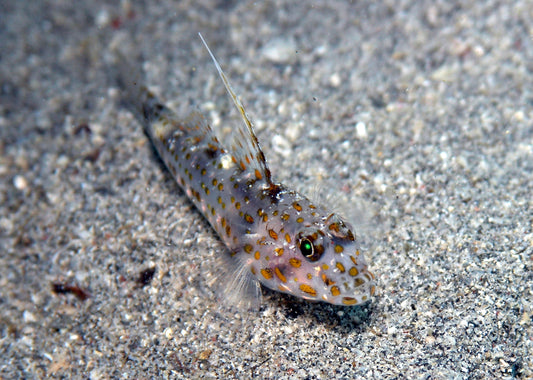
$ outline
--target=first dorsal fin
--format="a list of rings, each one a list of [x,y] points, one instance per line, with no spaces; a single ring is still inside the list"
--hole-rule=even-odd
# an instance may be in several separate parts
[[[256,180],[265,181],[267,186],[272,186],[271,174],[266,162],[266,160],[253,129],[253,125],[242,104],[236,95],[221,67],[201,34],[198,34],[211,57],[228,93],[232,99],[234,104],[239,112],[244,123],[237,127],[236,133],[233,134],[231,146],[229,148],[235,162],[242,170],[250,173]]]

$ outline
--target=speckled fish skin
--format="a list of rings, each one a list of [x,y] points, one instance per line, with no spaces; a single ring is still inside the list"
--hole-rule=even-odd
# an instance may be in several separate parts
[[[257,281],[269,288],[303,298],[339,305],[357,305],[369,300],[375,291],[375,281],[359,248],[352,227],[339,216],[311,202],[308,198],[273,181],[250,121],[217,62],[204,40],[206,46],[228,91],[244,120],[244,125],[235,128],[234,144],[228,149],[222,146],[203,116],[196,112],[184,120],[164,105],[144,87],[135,85],[134,93],[137,113],[160,156],[186,194],[211,224],[229,250],[229,260],[236,264],[229,274],[234,277],[225,293],[240,297],[247,287],[258,286]]]

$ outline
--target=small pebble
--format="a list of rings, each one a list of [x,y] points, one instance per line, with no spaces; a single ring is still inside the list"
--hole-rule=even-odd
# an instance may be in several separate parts
[[[291,145],[288,140],[284,137],[280,135],[277,134],[272,137],[272,145],[275,152],[281,155],[286,158],[290,157],[291,153]]]
[[[335,73],[330,76],[329,81],[331,85],[332,86],[336,88],[340,86],[342,81],[340,75],[337,73]]]
[[[16,189],[17,188],[19,190],[23,190],[27,188],[28,186],[28,181],[21,175],[16,175],[13,180],[13,183]]]
[[[368,135],[365,122],[357,122],[356,127],[355,125],[356,130],[356,134],[359,139],[365,139],[369,136]]]
[[[97,27],[101,28],[105,27],[110,24],[111,18],[111,17],[108,11],[104,9],[101,9],[97,14],[95,20]]]
[[[291,39],[280,38],[276,38],[267,43],[263,48],[262,51],[263,56],[270,61],[276,63],[293,63],[296,59],[296,55],[297,49],[295,41]]]

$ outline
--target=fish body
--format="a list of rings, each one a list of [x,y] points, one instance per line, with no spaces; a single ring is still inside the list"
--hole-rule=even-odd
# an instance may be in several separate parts
[[[136,113],[162,159],[178,183],[215,230],[228,249],[226,260],[229,269],[224,272],[227,277],[219,280],[225,296],[231,303],[257,307],[261,296],[259,283],[271,289],[307,299],[322,301],[339,305],[356,305],[368,301],[375,291],[375,280],[359,248],[352,227],[339,216],[312,202],[308,198],[273,181],[264,156],[253,130],[250,120],[215,58],[202,38],[229,93],[242,116],[244,123],[233,130],[233,139],[228,149],[222,145],[202,114],[194,112],[184,120],[162,103],[148,90],[126,74],[132,70],[123,70],[119,82],[125,89]]]

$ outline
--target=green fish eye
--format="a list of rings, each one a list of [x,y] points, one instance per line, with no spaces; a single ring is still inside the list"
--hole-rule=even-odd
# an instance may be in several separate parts
[[[315,250],[313,245],[309,239],[305,238],[302,238],[300,242],[300,250],[303,256],[310,260],[311,261],[315,261],[319,259],[315,255]]]

